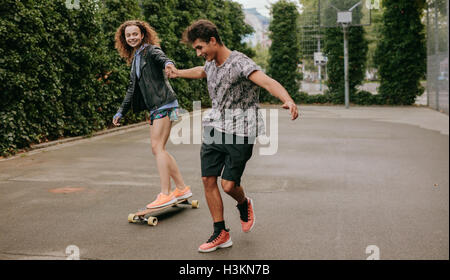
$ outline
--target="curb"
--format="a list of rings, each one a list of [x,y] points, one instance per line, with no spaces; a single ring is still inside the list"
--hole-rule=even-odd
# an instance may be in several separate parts
[[[109,134],[116,132],[130,129],[142,126],[147,124],[149,122],[146,121],[142,122],[125,126],[122,126],[109,129],[105,129],[94,133],[92,135],[88,135],[73,137],[61,139],[34,145],[31,145],[30,150],[28,151],[45,148],[57,145],[71,142],[79,140],[84,139],[90,138],[102,135]]]
[[[144,121],[142,122],[133,124],[125,126],[116,127],[114,128],[101,130],[89,135],[80,136],[61,139],[38,144],[32,145],[28,148],[12,156],[5,158],[0,158],[0,162],[14,159],[18,157],[22,157],[30,153],[36,152],[40,150],[44,150],[46,148],[69,143],[77,141],[86,139],[90,139],[94,137],[121,132],[141,127],[148,124],[148,121]]]
[[[0,162],[14,159],[18,157],[22,157],[28,155],[26,154],[31,154],[36,153],[40,150],[43,150],[47,148],[55,146],[69,143],[77,141],[84,140],[99,136],[121,132],[138,128],[143,126],[149,124],[148,120],[125,126],[121,126],[108,129],[101,130],[96,132],[91,135],[87,135],[67,138],[47,142],[38,144],[32,145],[25,150],[20,151],[14,155],[9,157],[5,158],[0,157]],[[183,114],[187,113],[192,115],[192,112],[185,111],[179,113]],[[203,111],[206,109],[202,109],[202,113]],[[175,123],[179,121],[178,119]]]

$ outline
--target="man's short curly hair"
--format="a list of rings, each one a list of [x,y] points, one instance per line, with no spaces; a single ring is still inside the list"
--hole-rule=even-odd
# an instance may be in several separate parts
[[[223,45],[222,40],[221,40],[217,26],[215,24],[208,20],[201,19],[196,21],[189,26],[183,33],[182,42],[186,44],[193,44],[197,39],[201,39],[203,41],[208,43],[213,36],[219,44],[219,45]]]

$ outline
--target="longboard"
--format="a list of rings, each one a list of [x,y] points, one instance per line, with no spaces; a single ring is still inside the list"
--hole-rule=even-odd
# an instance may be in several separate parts
[[[194,208],[198,208],[199,204],[198,200],[192,200],[192,202],[189,202],[187,198],[179,200],[177,202],[170,204],[169,205],[157,208],[150,208],[152,209],[147,208],[137,211],[139,212],[133,213],[128,215],[128,222],[131,223],[146,223],[150,226],[156,226],[158,222],[158,218],[154,216],[150,216],[146,217],[147,215],[154,214],[154,213],[162,211],[170,207],[177,207],[179,203],[180,204],[184,204],[191,205],[193,209]]]

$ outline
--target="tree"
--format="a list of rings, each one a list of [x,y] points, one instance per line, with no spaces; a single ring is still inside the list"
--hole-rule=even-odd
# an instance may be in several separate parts
[[[124,59],[120,57],[115,47],[115,34],[120,25],[127,20],[143,19],[143,12],[137,0],[103,0],[100,4],[99,15],[102,26],[102,34],[98,34],[103,38],[107,53],[104,57],[101,73],[98,77],[101,82],[102,91],[106,93],[101,95],[101,109],[106,121],[106,125],[110,124],[110,121],[116,112],[124,97],[128,85],[130,68],[126,63]],[[131,112],[124,117],[123,124],[132,123],[144,119],[144,114],[135,114]]]
[[[218,26],[221,37],[223,41],[229,48],[243,52],[250,56],[254,55],[253,51],[240,41],[242,38],[253,31],[251,27],[244,22],[244,14],[240,5],[229,0],[163,0],[159,1],[149,0],[142,1],[145,18],[149,23],[158,33],[161,40],[161,46],[168,56],[176,62],[176,66],[181,69],[191,68],[200,65],[204,65],[204,60],[196,56],[195,52],[192,48],[181,43],[182,34],[187,27],[196,20],[201,19],[207,19],[212,21]],[[176,79],[170,81],[177,95],[178,100],[181,106],[189,111],[192,107],[193,101],[201,101],[204,106],[209,106],[211,102],[206,87],[206,81],[202,80],[196,80]]]
[[[103,93],[95,76],[100,73],[106,52],[103,46],[101,25],[97,17],[98,8],[94,0],[84,1],[79,9],[68,9],[63,1],[17,1],[7,0],[1,6],[0,52],[2,56],[1,65],[2,105],[0,113],[0,154],[9,154],[35,143],[56,139],[61,137],[88,134],[105,126],[98,99]]]
[[[48,13],[54,9],[54,5],[50,3],[39,3],[35,1],[29,1],[25,2],[9,0],[1,2],[0,11],[0,89],[1,95],[0,120],[0,155],[6,155],[12,153],[16,150],[27,146],[31,142],[38,142],[42,139],[46,139],[53,135],[62,135],[63,123],[59,120],[63,114],[63,105],[57,101],[62,93],[62,86],[57,82],[62,71],[61,65],[54,65],[54,59],[58,51],[57,41],[54,37],[47,34],[46,23],[52,23],[52,31],[57,31],[64,25],[54,16],[46,18],[36,7],[44,8],[44,13]],[[56,49],[52,56],[47,50],[54,47]]]
[[[115,51],[114,42],[114,36],[116,31],[120,25],[124,22],[128,20],[143,19],[142,11],[137,1],[138,0],[102,0],[102,8],[100,12],[103,25],[103,31],[108,41],[108,46],[111,51]]]
[[[48,33],[57,38],[57,53],[63,62],[60,80],[63,90],[60,101],[64,108],[64,115],[60,121],[64,122],[64,136],[76,136],[89,134],[104,127],[112,122],[110,118],[106,118],[103,109],[104,101],[109,93],[103,86],[101,77],[104,71],[109,68],[108,62],[111,61],[108,57],[107,42],[104,37],[102,21],[99,15],[101,7],[96,0],[80,1],[80,9],[68,9],[63,1],[55,1],[55,10],[46,16],[51,17],[56,17],[65,24],[64,29],[59,30],[53,34],[51,22],[48,26]],[[54,51],[49,48],[48,53]],[[38,8],[42,13],[44,9]]]
[[[161,46],[169,58],[175,61],[177,68],[182,69],[191,68],[200,65],[204,63],[201,58],[197,57],[194,51],[188,46],[180,42],[184,31],[194,20],[206,17],[205,12],[210,1],[194,0],[163,0],[159,1],[149,0],[143,0],[142,3],[146,21],[156,30],[161,40]],[[204,106],[210,104],[210,100],[208,95],[205,81],[199,80],[174,79],[170,81],[174,89],[181,107],[191,111],[193,101],[201,101]]]
[[[425,41],[424,26],[421,20],[425,4],[425,0],[417,0],[413,1],[403,0],[383,0],[383,6],[384,10],[383,17],[383,25],[381,29],[381,35],[375,56],[375,62],[378,67],[380,79],[379,93],[386,104],[401,105],[410,105],[414,103],[416,97],[422,94],[424,90],[420,83],[420,79],[424,76],[426,69],[426,46]]]
[[[301,74],[298,70],[298,66],[300,58],[298,18],[299,14],[295,3],[285,0],[281,0],[273,4],[271,8],[272,20],[269,27],[270,37],[272,44],[269,50],[270,57],[269,61],[268,74],[286,88],[287,91],[292,95],[298,94],[300,87]],[[267,101],[274,102],[276,99],[264,92],[261,98],[262,101]]]
[[[63,0],[53,1],[40,1],[34,0],[24,1],[4,0],[0,6],[0,52],[1,56],[0,63],[1,106],[0,111],[0,155],[14,154],[18,149],[28,148],[30,144],[48,141],[70,136],[88,135],[94,131],[102,129],[110,124],[113,114],[119,105],[125,91],[126,82],[121,81],[127,78],[118,75],[120,86],[114,87],[109,76],[114,71],[112,52],[108,48],[107,38],[103,29],[101,12],[102,6],[97,0],[82,1],[79,8],[69,9]]]
[[[322,34],[323,32],[320,27],[319,23],[318,8],[319,0],[301,0],[299,1],[302,6],[301,12],[299,16],[300,40],[301,55],[303,60],[307,59],[312,61],[314,53],[318,51],[318,39]]]
[[[224,1],[225,6],[226,24],[223,28],[227,30],[226,35],[223,39],[226,43],[227,47],[233,50],[237,50],[245,54],[250,57],[256,56],[254,50],[245,43],[243,43],[242,38],[249,34],[254,33],[254,30],[249,24],[245,23],[245,17],[244,13],[242,9],[242,5],[236,2],[229,0]],[[220,26],[220,22],[216,20],[216,21]]]
[[[327,84],[329,89],[328,93],[332,102],[340,104],[344,104],[345,87],[344,64],[344,53],[343,32],[340,26],[335,28],[326,28],[324,39],[324,51],[328,58],[327,68],[328,78]],[[362,83],[364,79],[366,66],[366,60],[368,49],[368,43],[365,37],[365,32],[362,26],[350,26],[348,29],[348,52],[349,56],[348,60],[349,64],[348,72],[349,76],[349,95],[351,103],[357,91],[356,87]],[[338,8],[342,10],[348,9],[354,1],[345,0],[343,1],[335,1],[333,4]],[[353,10],[353,22],[359,22],[361,19],[360,5]],[[329,13],[336,13],[334,9],[329,9]]]
[[[263,70],[264,71],[266,71],[268,67],[269,55],[269,49],[261,44],[259,43],[258,42],[254,48],[255,54],[254,60],[256,64],[260,66]]]
[[[177,64],[178,68],[190,68],[204,63],[191,48],[180,43],[182,33],[189,24],[200,18],[209,18],[223,27],[225,43],[232,47],[245,52],[247,47],[241,44],[239,38],[250,32],[243,20],[243,14],[240,6],[229,0],[85,0],[72,7],[67,6],[65,0],[46,1],[32,0],[23,1],[11,0],[2,0],[0,7],[0,124],[0,156],[14,154],[18,150],[27,148],[32,144],[55,140],[63,137],[87,135],[110,126],[112,118],[123,99],[128,83],[130,69],[118,55],[114,47],[114,34],[120,24],[127,20],[145,18],[156,30],[162,40],[162,48]],[[172,82],[182,106],[189,109],[193,100],[200,100],[205,104],[209,103],[205,80],[191,81],[178,79]],[[125,123],[143,120],[144,114],[126,114]]]
[[[365,32],[365,36],[368,43],[367,65],[367,69],[372,69],[376,68],[376,65],[374,59],[377,46],[379,39],[381,36],[381,28],[383,23],[382,19],[383,13],[383,9],[378,6],[371,10],[371,25],[364,27]]]

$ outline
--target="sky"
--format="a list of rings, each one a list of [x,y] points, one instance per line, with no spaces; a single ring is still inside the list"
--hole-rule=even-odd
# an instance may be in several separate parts
[[[265,6],[269,6],[269,3],[273,3],[277,1],[275,0],[234,0],[234,1],[239,3],[242,4],[244,9],[252,8],[256,8],[258,12],[262,14],[263,16],[270,17],[270,14],[269,9],[265,8]]]

